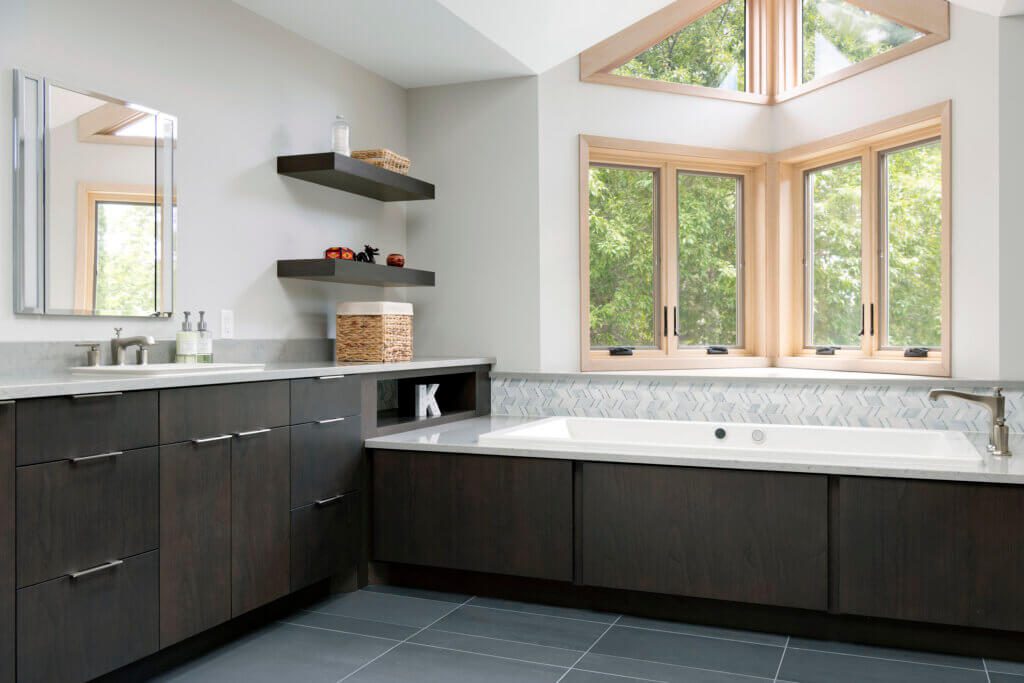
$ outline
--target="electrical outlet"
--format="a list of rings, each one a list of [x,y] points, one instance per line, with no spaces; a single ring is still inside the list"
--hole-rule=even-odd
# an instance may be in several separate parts
[[[233,339],[235,332],[235,320],[233,310],[225,310],[221,310],[220,338],[224,339]]]

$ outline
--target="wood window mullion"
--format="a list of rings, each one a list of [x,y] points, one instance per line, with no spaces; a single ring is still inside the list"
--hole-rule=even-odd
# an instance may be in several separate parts
[[[673,325],[677,318],[676,308],[679,300],[678,281],[678,191],[677,176],[679,169],[675,164],[665,163],[662,168],[662,198],[659,224],[661,240],[660,265],[662,288],[662,305],[667,307],[668,334],[663,336],[667,356],[678,356],[678,339]]]

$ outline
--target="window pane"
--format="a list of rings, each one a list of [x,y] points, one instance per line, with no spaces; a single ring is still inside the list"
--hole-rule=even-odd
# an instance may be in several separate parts
[[[885,204],[883,229],[884,261],[882,287],[885,319],[883,344],[892,347],[922,346],[938,348],[941,344],[941,303],[942,159],[940,142],[936,142],[884,154],[882,162]]]
[[[810,346],[859,346],[861,329],[862,277],[861,162],[855,161],[806,173],[807,219],[806,229],[808,313],[805,318],[809,324],[804,337]]]
[[[803,82],[807,82],[878,55],[923,36],[923,34],[879,15],[864,10],[844,0],[803,0],[802,6],[803,38]]]
[[[737,346],[742,343],[738,326],[740,306],[738,282],[741,253],[741,178],[690,173],[679,173],[677,180],[678,191],[679,251],[679,288],[678,319],[679,343],[680,347],[714,345]]]
[[[590,192],[589,224],[590,236],[590,304],[591,346],[596,347],[627,345],[639,347],[654,347],[656,337],[655,305],[657,173],[651,170],[616,167],[593,166],[590,170],[589,186]]]
[[[746,0],[730,0],[639,55],[612,72],[617,75],[741,91],[746,90]]]
[[[155,310],[156,212],[153,204],[118,202],[96,202],[96,245],[95,310],[97,314],[120,315],[151,315]]]

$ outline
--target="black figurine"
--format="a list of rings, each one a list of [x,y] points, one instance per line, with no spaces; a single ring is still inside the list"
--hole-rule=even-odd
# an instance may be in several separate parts
[[[369,245],[364,245],[364,250],[356,255],[356,260],[360,262],[371,263],[376,263],[375,256],[379,254],[380,250]]]

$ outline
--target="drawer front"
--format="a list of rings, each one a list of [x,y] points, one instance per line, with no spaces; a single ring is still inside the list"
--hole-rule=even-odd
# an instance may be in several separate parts
[[[289,425],[289,381],[276,381],[226,385],[219,385],[162,390],[160,394],[160,444],[166,444],[257,429]]]
[[[291,427],[291,507],[296,508],[305,506],[319,500],[360,488],[362,473],[362,446],[359,421],[356,417],[323,423],[308,423]]]
[[[132,556],[158,548],[159,539],[159,474],[158,449],[154,447],[77,461],[68,460],[17,468],[17,579],[20,588],[100,564],[113,558]]]
[[[86,681],[153,653],[158,649],[158,551],[153,551],[123,560],[122,564],[76,578],[67,576],[19,590],[17,594],[17,666],[19,681],[70,683]]]
[[[359,515],[358,492],[352,492],[325,504],[314,504],[291,511],[291,590],[295,591],[319,581],[354,569],[359,545]]]
[[[15,675],[14,665],[15,659],[15,521],[15,467],[14,460],[15,432],[15,408],[12,402],[0,401],[0,683],[13,683]]]
[[[361,414],[361,384],[359,376],[324,376],[326,377],[295,380],[291,380],[291,410],[292,424],[296,424],[339,417],[348,417]]]
[[[20,401],[17,407],[17,465],[28,465],[74,457],[153,446],[158,443],[158,395],[156,391],[122,393],[118,392],[90,394]]]

